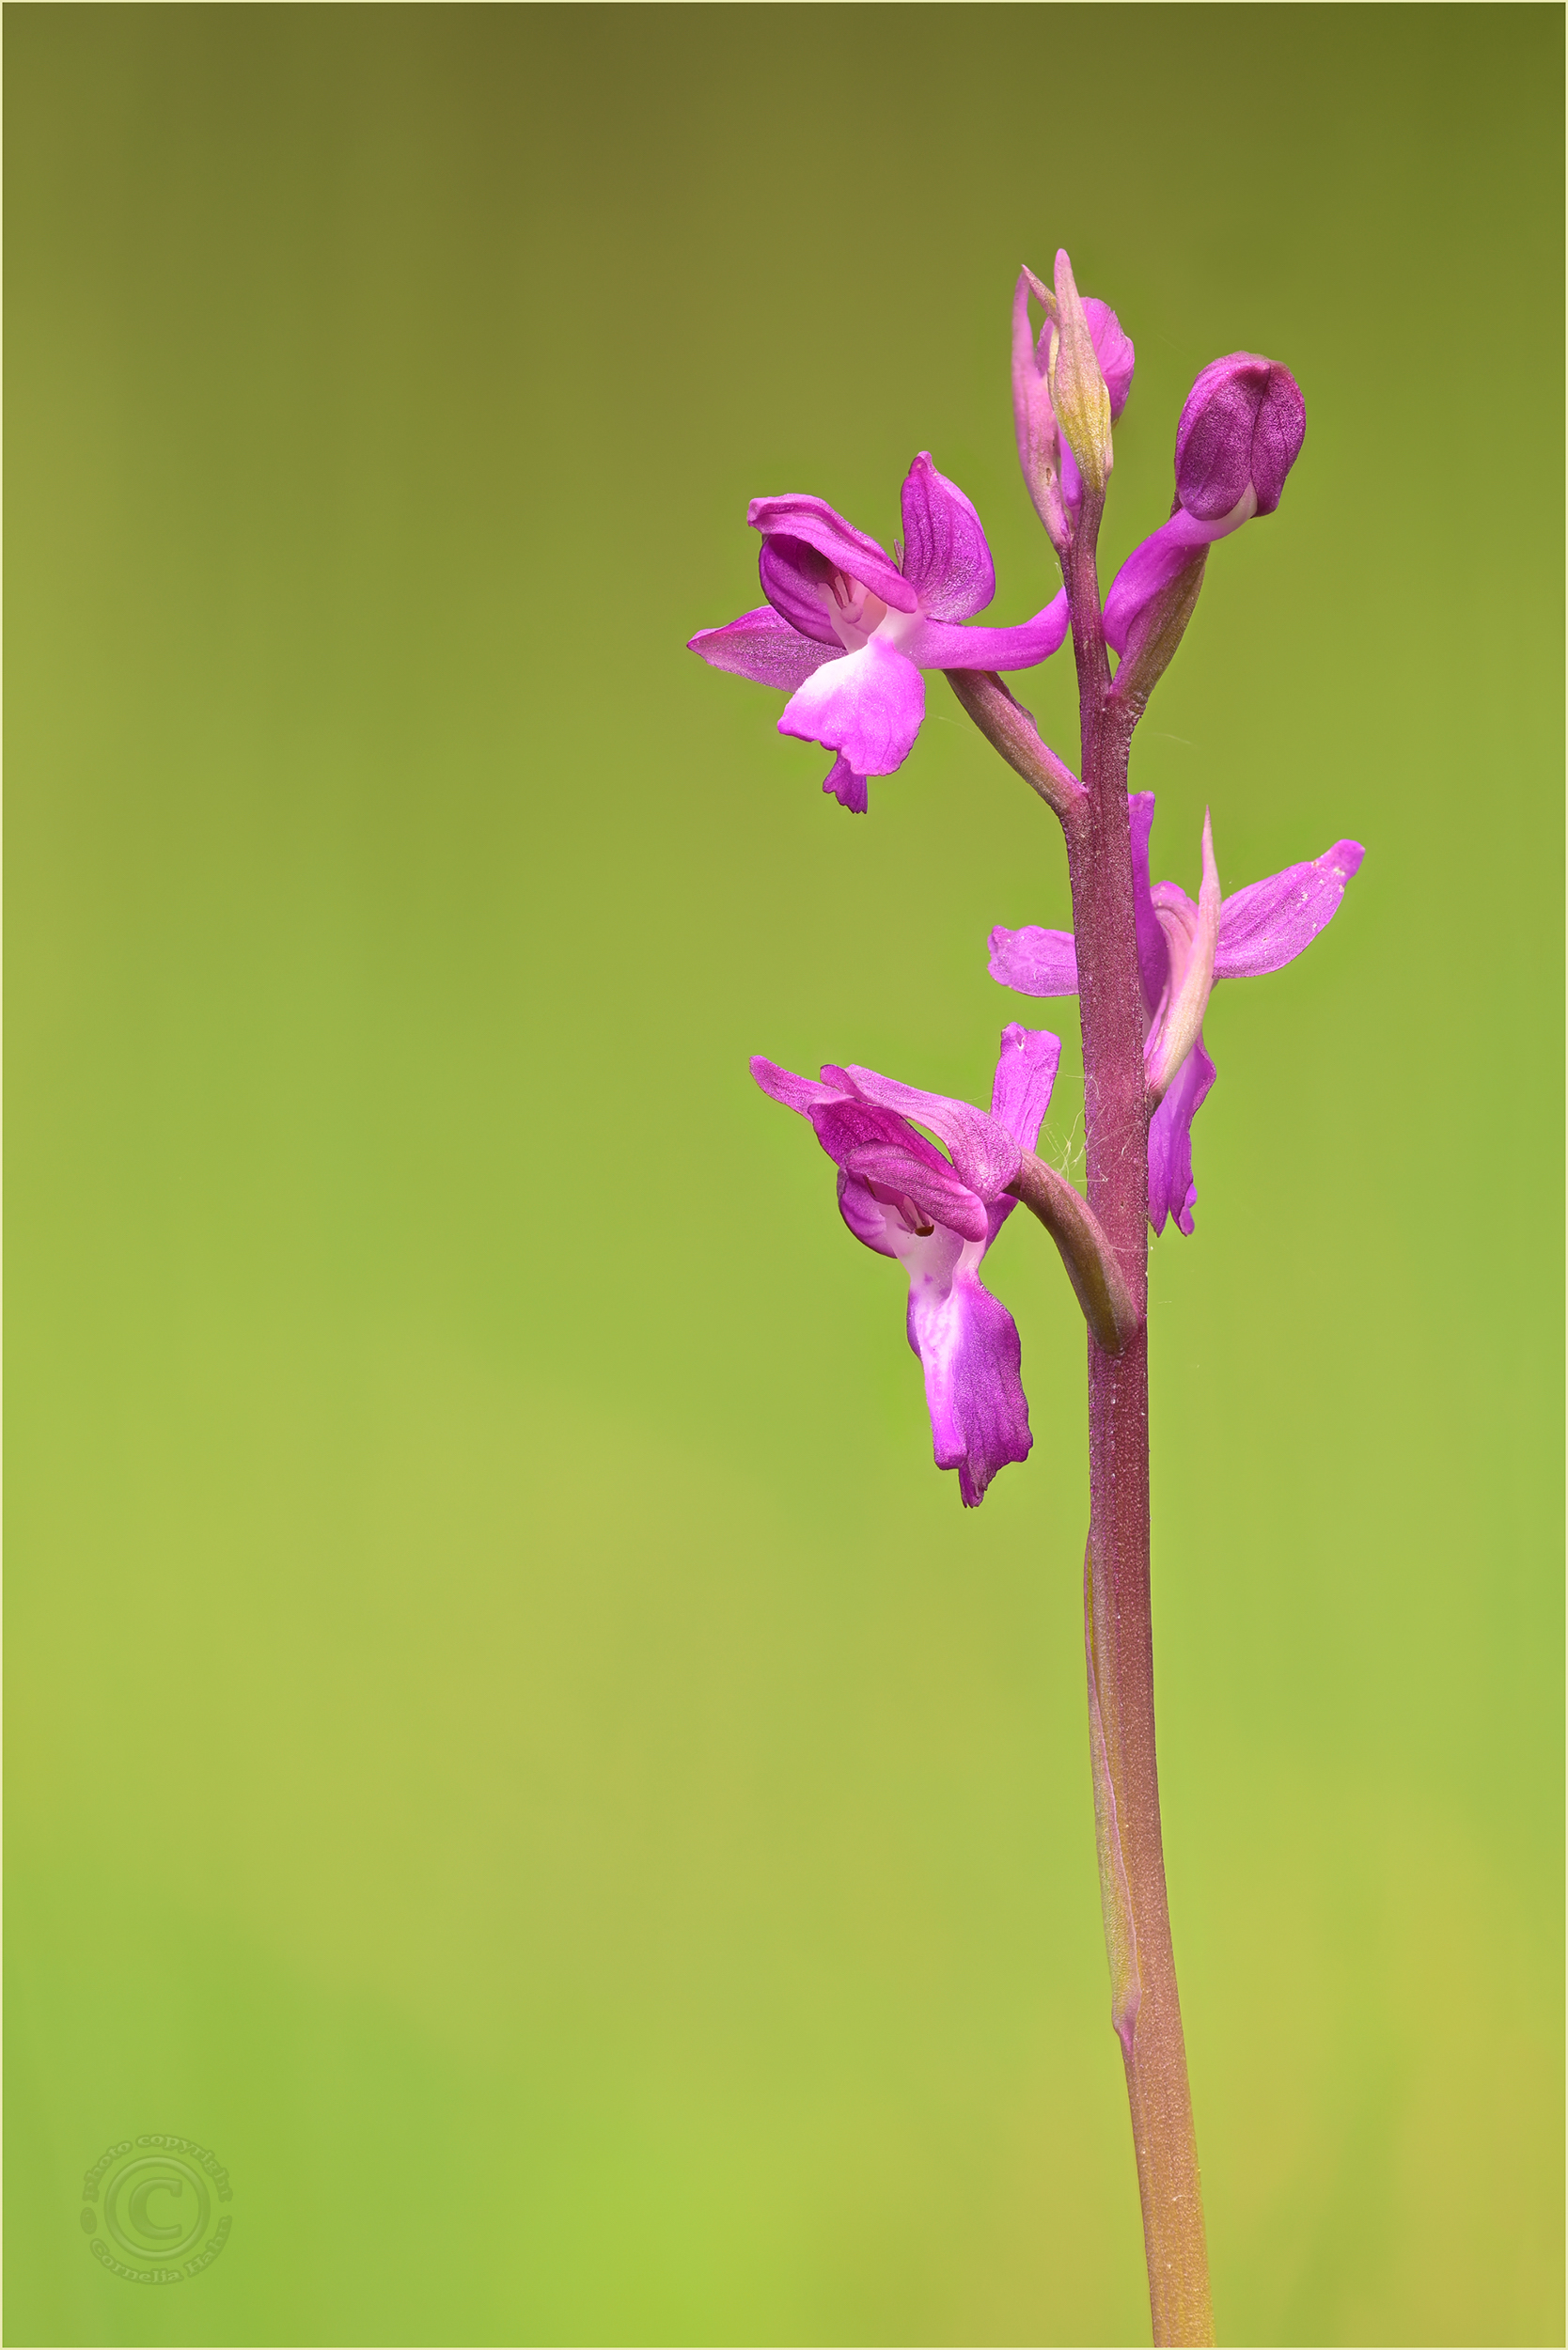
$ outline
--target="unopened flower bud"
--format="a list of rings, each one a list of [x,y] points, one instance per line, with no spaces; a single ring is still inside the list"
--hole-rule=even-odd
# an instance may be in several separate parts
[[[1075,286],[1069,257],[1063,249],[1057,254],[1055,275],[1058,333],[1053,340],[1050,388],[1055,414],[1085,483],[1094,492],[1103,492],[1113,464],[1111,399],[1089,321]]]
[[[1175,458],[1177,495],[1183,509],[1200,521],[1216,521],[1231,514],[1250,492],[1255,498],[1254,513],[1267,514],[1278,507],[1287,474],[1300,451],[1305,434],[1305,404],[1299,388],[1287,368],[1256,354],[1241,352],[1213,362],[1200,374],[1184,405],[1178,431]]]

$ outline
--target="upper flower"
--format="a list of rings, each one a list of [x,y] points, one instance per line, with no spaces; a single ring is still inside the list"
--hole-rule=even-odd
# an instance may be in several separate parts
[[[980,1282],[977,1268],[1016,1202],[1005,1193],[1033,1146],[1051,1094],[1060,1050],[1057,1037],[1011,1024],[1003,1031],[989,1115],[968,1104],[913,1089],[860,1067],[823,1066],[821,1081],[796,1075],[758,1056],[749,1066],[763,1091],[810,1120],[822,1148],[839,1167],[838,1198],[842,1219],[862,1245],[902,1262],[909,1277],[907,1337],[923,1366],[936,1465],[958,1469],[963,1502],[976,1507],[999,1466],[1027,1457],[1032,1442],[1020,1374],[1020,1345],[1011,1317]],[[948,1160],[915,1129],[912,1119],[939,1136],[952,1154]]]
[[[1229,517],[1251,493],[1251,512],[1264,515],[1277,509],[1286,478],[1305,442],[1305,406],[1299,388],[1288,368],[1255,354],[1242,352],[1213,362],[1200,372],[1184,407],[1176,439],[1175,466],[1178,501],[1190,515],[1206,521]]]
[[[1016,283],[1012,310],[1012,380],[1015,424],[1021,467],[1037,509],[1059,553],[1081,506],[1083,480],[1074,445],[1080,446],[1103,474],[1110,469],[1109,427],[1120,417],[1130,391],[1135,367],[1135,349],[1109,306],[1093,297],[1079,298],[1066,252],[1058,252],[1054,291],[1025,266]],[[1045,318],[1037,338],[1028,314],[1031,294],[1044,306]]]
[[[1215,1070],[1204,1048],[1201,1024],[1213,985],[1219,979],[1264,975],[1293,962],[1331,920],[1365,854],[1359,842],[1342,839],[1323,854],[1222,898],[1207,817],[1202,840],[1203,879],[1197,903],[1174,882],[1149,883],[1149,842],[1155,805],[1152,793],[1131,793],[1130,802],[1137,940],[1145,1036],[1145,1069],[1153,1113],[1149,1129],[1149,1215],[1156,1232],[1171,1214],[1185,1235],[1193,1230],[1192,1120],[1215,1081]],[[991,932],[989,969],[1001,984],[1035,997],[1075,995],[1079,981],[1072,933],[1029,927]]]
[[[1176,496],[1170,518],[1135,550],[1114,579],[1105,605],[1105,633],[1111,645],[1125,657],[1140,629],[1153,619],[1163,598],[1177,592],[1181,576],[1209,545],[1255,516],[1274,512],[1305,436],[1305,405],[1298,386],[1287,368],[1245,352],[1213,362],[1199,376],[1182,411],[1175,449]]]
[[[817,497],[795,494],[752,500],[747,522],[763,535],[759,572],[767,604],[692,638],[689,647],[713,666],[792,691],[778,731],[822,744],[838,754],[823,787],[855,813],[867,810],[867,777],[893,773],[909,754],[924,714],[923,668],[1016,670],[1035,666],[1058,649],[1068,627],[1064,591],[1028,622],[1009,629],[964,626],[995,595],[995,570],[980,518],[967,497],[921,453],[902,486],[903,549],[899,562]]]

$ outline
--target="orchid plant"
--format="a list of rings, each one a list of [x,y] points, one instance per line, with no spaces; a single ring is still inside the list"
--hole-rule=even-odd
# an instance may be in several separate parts
[[[1075,930],[993,930],[988,969],[1002,986],[1039,998],[1077,996],[1083,1047],[1087,1196],[1035,1152],[1061,1048],[1048,1030],[1005,1027],[988,1111],[852,1065],[801,1077],[758,1057],[751,1073],[765,1094],[806,1118],[836,1170],[839,1214],[864,1246],[900,1261],[908,1277],[907,1340],[922,1365],[937,1466],[957,1469],[962,1503],[977,1507],[1000,1468],[1027,1458],[1031,1441],[1016,1325],[979,1277],[984,1258],[1020,1201],[1050,1233],[1087,1323],[1090,1506],[1084,1576],[1084,1615],[1094,1813],[1112,2007],[1130,2100],[1155,2343],[1215,2341],[1197,2150],[1168,1909],[1155,1760],[1150,1577],[1146,1234],[1194,1230],[1193,1123],[1215,1079],[1202,1032],[1215,981],[1278,971],[1332,919],[1363,853],[1352,839],[1225,896],[1206,814],[1198,899],[1149,873],[1153,795],[1127,788],[1132,737],[1194,611],[1212,544],[1276,509],[1305,436],[1305,404],[1286,368],[1247,352],[1214,361],[1196,379],[1177,426],[1172,510],[1099,594],[1097,541],[1113,460],[1113,431],[1133,385],[1135,349],[1108,305],[1078,294],[1068,255],[1058,251],[1051,287],[1024,269],[1012,298],[1012,389],[1018,452],[1027,487],[1061,568],[1062,588],[1032,619],[1012,628],[976,625],[996,588],[991,551],[972,503],[921,453],[902,482],[902,549],[893,556],[814,495],[755,499],[747,519],[760,536],[761,605],[690,641],[711,665],[789,693],[778,730],[820,743],[833,757],[823,788],[853,813],[869,809],[869,779],[893,774],[911,752],[924,714],[924,670],[940,669],[980,732],[1054,812],[1065,840]],[[1072,634],[1081,728],[1077,773],[1047,744],[1002,680],[1053,655]]]

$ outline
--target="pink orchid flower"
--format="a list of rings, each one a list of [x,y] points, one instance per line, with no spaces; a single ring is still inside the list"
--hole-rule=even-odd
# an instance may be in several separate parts
[[[1019,274],[1012,305],[1012,384],[1015,428],[1021,469],[1038,512],[1059,551],[1077,518],[1082,503],[1082,479],[1073,451],[1056,413],[1051,391],[1052,340],[1058,338],[1063,297],[1076,302],[1069,258],[1063,251],[1057,256],[1057,291],[1047,289],[1027,265]],[[1107,396],[1111,424],[1120,419],[1130,393],[1136,366],[1135,348],[1110,306],[1094,297],[1083,297],[1080,307]],[[1031,295],[1045,307],[1045,321],[1037,335],[1029,309]]]
[[[989,1115],[968,1104],[913,1089],[863,1068],[824,1065],[820,1081],[794,1074],[758,1056],[749,1063],[755,1081],[770,1097],[810,1120],[821,1147],[839,1167],[838,1200],[844,1224],[865,1246],[902,1262],[909,1277],[906,1336],[923,1367],[936,1465],[958,1470],[963,1503],[977,1507],[999,1467],[1027,1458],[1032,1440],[1020,1374],[1021,1350],[1013,1319],[978,1279],[978,1267],[1016,1203],[1005,1191],[1034,1145],[1053,1088],[1061,1045],[1056,1036],[1011,1024],[1003,1031]],[[913,1120],[938,1135],[952,1153],[949,1161],[914,1129]]]
[[[822,788],[854,813],[868,808],[867,777],[892,774],[911,752],[924,714],[923,669],[1019,670],[1035,666],[1058,650],[1068,626],[1065,590],[1026,624],[1005,628],[962,626],[990,603],[995,592],[994,562],[977,511],[967,497],[921,453],[902,486],[904,546],[899,562],[814,495],[792,494],[752,500],[747,522],[763,535],[759,572],[767,603],[723,626],[699,632],[688,646],[712,666],[792,693],[778,725],[781,733],[820,743],[837,755]]]
[[[1287,368],[1256,354],[1240,352],[1212,363],[1199,374],[1181,414],[1175,450],[1176,494],[1169,519],[1134,550],[1116,576],[1104,603],[1105,638],[1120,655],[1126,654],[1137,622],[1200,552],[1253,518],[1275,512],[1306,434],[1305,404],[1299,387]]]
[[[1150,883],[1149,844],[1154,810],[1153,793],[1129,793],[1138,965],[1145,1033],[1145,1071],[1153,1109],[1148,1141],[1149,1220],[1158,1233],[1171,1214],[1183,1234],[1193,1232],[1192,1121],[1215,1082],[1215,1069],[1203,1045],[1202,1022],[1214,983],[1222,979],[1261,976],[1280,969],[1302,952],[1335,916],[1365,854],[1360,843],[1342,839],[1322,854],[1222,898],[1207,817],[1202,842],[1203,879],[1197,904],[1173,882]],[[989,970],[998,983],[1034,997],[1072,996],[1079,990],[1073,933],[1029,926],[991,932]]]

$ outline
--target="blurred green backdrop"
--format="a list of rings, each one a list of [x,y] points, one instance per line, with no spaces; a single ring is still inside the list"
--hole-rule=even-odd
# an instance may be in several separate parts
[[[885,540],[903,468],[927,446],[978,501],[998,556],[996,619],[1032,611],[1056,584],[1015,472],[1006,314],[1018,261],[1063,242],[1138,348],[1137,385],[1119,437],[1105,575],[1164,513],[1179,402],[1209,357],[1238,346],[1285,358],[1309,403],[1308,445],[1278,517],[1216,550],[1200,613],[1144,728],[1134,779],[1160,793],[1155,868],[1194,885],[1205,804],[1230,886],[1342,833],[1369,845],[1339,921],[1287,973],[1221,993],[1208,1026],[1221,1082],[1198,1128],[1198,1232],[1154,1251],[1155,1566],[1168,1850],[1222,2340],[1400,2344],[1560,2342],[1560,17],[1555,9],[37,8],[8,17],[11,1334],[9,2338],[14,2343],[1122,2342],[1147,2339],[1134,2169],[1104,1962],[1092,1849],[1078,1588],[1087,1500],[1077,1310],[1043,1239],[1020,1221],[991,1261],[1023,1334],[1034,1454],[974,1514],[933,1468],[901,1282],[854,1246],[811,1137],[753,1091],[759,1048],[797,1068],[854,1057],[959,1094],[1024,1007],[984,970],[990,925],[1068,919],[1059,841],[940,681],[908,768],[855,822],[823,800],[816,747],[782,743],[774,696],[712,674],[681,650],[757,597],[747,495],[822,494]],[[225,2257],[177,2294],[102,2274],[78,2228],[80,2177],[107,2143],[173,2130],[204,2140],[235,2182]],[[1071,755],[1071,676],[1058,660],[1025,697]],[[1071,1152],[1075,1033],[1050,1127]]]

